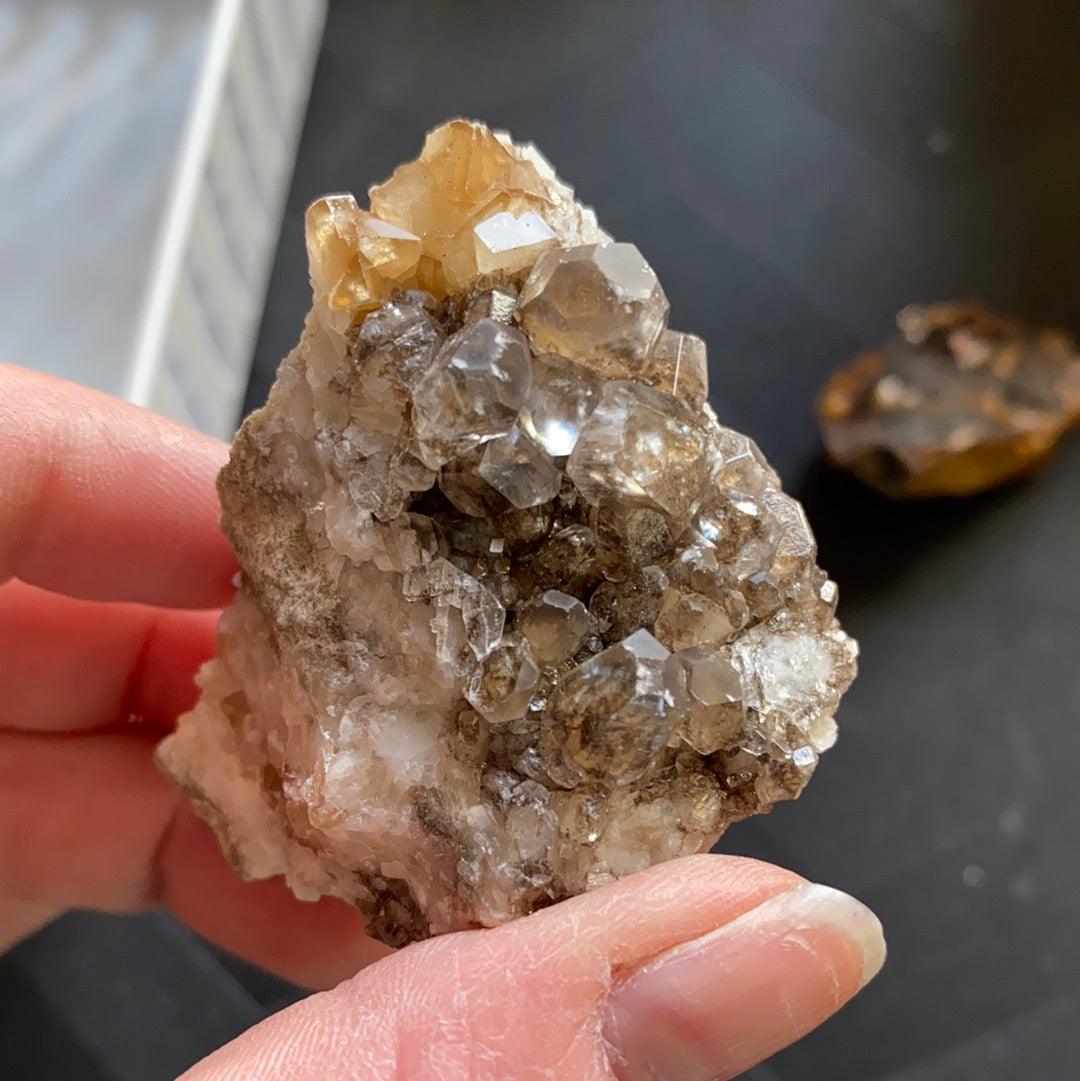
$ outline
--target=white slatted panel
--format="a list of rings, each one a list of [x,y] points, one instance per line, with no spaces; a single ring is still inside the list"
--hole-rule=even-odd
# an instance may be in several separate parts
[[[321,0],[0,0],[0,357],[118,393],[221,436],[230,434],[242,396],[325,10]]]
[[[235,423],[244,389],[322,24],[323,6],[310,0],[220,0],[218,38],[204,74],[204,107],[214,112],[195,116],[189,129],[188,166],[201,165],[197,177],[178,180],[159,257],[160,275],[148,304],[129,397],[215,434],[227,436]]]

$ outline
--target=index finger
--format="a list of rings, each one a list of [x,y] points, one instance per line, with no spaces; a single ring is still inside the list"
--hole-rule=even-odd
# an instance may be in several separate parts
[[[0,364],[0,583],[14,576],[32,585],[86,599],[142,602],[156,605],[197,608],[221,605],[230,596],[235,560],[218,524],[219,508],[213,480],[228,454],[224,444],[112,397],[55,378]]]

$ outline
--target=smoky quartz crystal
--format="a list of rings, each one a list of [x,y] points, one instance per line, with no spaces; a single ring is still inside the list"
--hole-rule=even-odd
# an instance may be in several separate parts
[[[224,525],[243,570],[238,594],[221,618],[216,657],[200,673],[201,700],[159,748],[159,764],[187,790],[242,875],[283,875],[300,898],[333,895],[358,905],[375,935],[394,945],[452,930],[496,924],[667,859],[708,849],[731,823],[798,795],[835,737],[834,710],[855,673],[856,646],[835,621],[836,588],[816,565],[816,547],[805,517],[750,439],[722,426],[708,405],[705,343],[667,328],[668,302],[655,273],[632,243],[613,243],[536,150],[478,124],[454,120],[429,134],[420,156],[371,190],[369,211],[348,195],[328,195],[310,206],[306,225],[314,303],[298,345],[283,361],[267,404],[244,422],[219,481]]]

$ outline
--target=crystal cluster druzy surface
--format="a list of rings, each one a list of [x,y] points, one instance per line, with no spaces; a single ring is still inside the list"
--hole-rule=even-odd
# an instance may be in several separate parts
[[[370,212],[346,194],[323,197],[308,210],[307,231],[314,302],[299,345],[283,362],[267,405],[245,421],[219,483],[225,526],[244,571],[238,595],[221,619],[217,655],[200,674],[201,700],[160,748],[160,764],[188,790],[240,872],[253,878],[283,873],[299,897],[333,894],[358,905],[376,936],[392,944],[469,926],[492,925],[672,857],[708,849],[730,823],[798,795],[835,736],[834,709],[854,674],[856,647],[835,622],[836,588],[815,565],[815,545],[799,503],[787,496],[751,439],[721,426],[706,402],[705,346],[699,338],[667,329],[668,303],[655,274],[634,246],[611,241],[536,150],[478,125],[455,120],[430,134],[419,158],[370,191]]]
[[[819,397],[818,412],[829,459],[891,497],[959,496],[980,492],[1023,475],[1042,465],[1063,433],[1080,421],[1080,351],[1067,334],[1052,328],[1028,326],[974,303],[909,306],[897,316],[900,334],[879,351],[863,354],[833,375]]]

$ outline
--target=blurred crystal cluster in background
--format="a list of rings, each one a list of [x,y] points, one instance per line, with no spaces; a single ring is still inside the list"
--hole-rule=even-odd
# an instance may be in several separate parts
[[[0,287],[5,312],[0,324],[0,357],[122,395],[215,434],[229,435],[242,397],[325,7],[315,0],[8,0],[0,4]]]
[[[1080,353],[1069,335],[1053,327],[1029,327],[975,303],[927,306],[909,305],[897,315],[900,335],[877,351],[863,353],[831,376],[818,398],[818,415],[829,460],[885,494],[899,499],[972,495],[1029,476],[1045,464],[1059,439],[1080,421]]]

